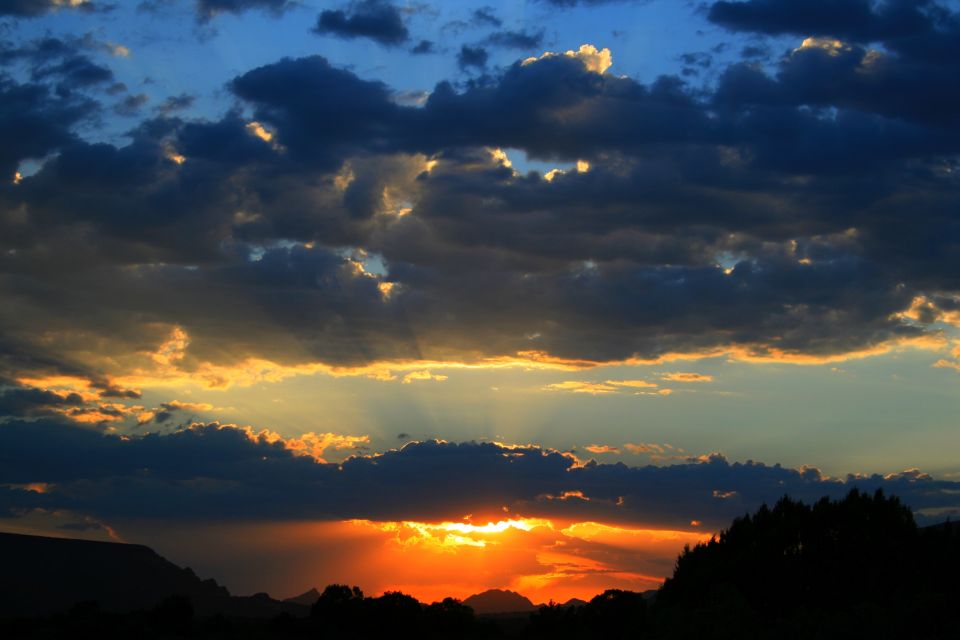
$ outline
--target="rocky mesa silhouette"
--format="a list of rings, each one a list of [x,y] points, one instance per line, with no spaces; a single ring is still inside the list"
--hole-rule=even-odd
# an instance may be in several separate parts
[[[492,589],[470,596],[463,601],[464,605],[471,607],[476,614],[523,613],[537,611],[537,606],[524,596],[511,590]]]
[[[271,617],[285,611],[294,615],[305,615],[308,608],[295,602],[278,602],[263,594],[245,597],[233,596],[213,579],[201,580],[191,569],[179,567],[144,545],[92,541],[7,533],[0,534],[0,617],[42,615],[63,612],[81,602],[96,602],[101,610],[119,612],[150,609],[171,596],[188,597],[198,615],[220,614],[241,617]]]

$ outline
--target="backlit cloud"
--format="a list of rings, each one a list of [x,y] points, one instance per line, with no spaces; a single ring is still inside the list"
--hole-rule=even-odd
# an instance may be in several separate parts
[[[647,84],[609,73],[612,53],[591,45],[521,61],[461,89],[441,81],[419,107],[397,104],[392,88],[315,57],[281,60],[241,73],[228,86],[252,117],[181,121],[171,118],[136,130],[127,146],[83,142],[71,130],[97,106],[56,93],[53,84],[93,77],[53,60],[33,83],[0,85],[21,106],[4,116],[3,130],[23,132],[0,155],[10,183],[0,198],[0,266],[25,284],[0,322],[17,350],[4,346],[7,376],[90,369],[137,387],[193,379],[213,388],[319,372],[368,370],[382,379],[430,369],[434,364],[528,360],[523,354],[538,353],[538,363],[641,363],[723,356],[745,362],[828,363],[912,348],[946,349],[942,328],[950,313],[919,313],[918,298],[952,309],[956,270],[931,263],[929,242],[946,242],[950,234],[917,235],[917,228],[946,229],[960,196],[949,172],[935,170],[937,159],[960,147],[960,138],[943,129],[956,103],[948,81],[929,82],[914,102],[884,98],[907,95],[903,53],[889,52],[880,60],[856,43],[847,48],[798,47],[771,72],[737,63],[723,70],[714,93],[704,98],[668,76]],[[518,149],[529,155],[576,162],[579,169],[556,172],[549,181],[506,165],[486,149]],[[190,337],[181,359],[148,367],[136,359],[176,327]],[[54,154],[34,175],[16,174],[23,158]],[[923,212],[922,225],[898,229],[902,208]],[[827,120],[805,110],[812,103],[840,110]],[[861,184],[884,174],[885,196]],[[620,386],[600,381],[592,393],[627,392]],[[833,72],[849,74],[848,82],[819,87]],[[65,308],[75,310],[70,328],[56,325]],[[399,374],[383,372],[392,363],[413,363]],[[69,258],[70,284],[57,275]],[[857,70],[870,58],[871,77]]]
[[[50,488],[43,493],[10,488],[2,496],[2,507],[8,514],[27,513],[32,509],[61,509],[103,520],[152,517],[186,521],[202,519],[332,520],[361,519],[376,521],[457,522],[468,512],[474,523],[524,518],[603,522],[635,527],[682,529],[693,519],[702,521],[708,528],[722,526],[734,516],[787,493],[805,500],[842,495],[853,485],[871,491],[879,487],[898,495],[917,511],[958,509],[956,484],[916,473],[828,478],[814,468],[794,469],[753,462],[735,464],[718,454],[680,460],[666,466],[630,466],[581,461],[569,454],[543,447],[476,443],[416,442],[379,454],[355,453],[369,442],[365,436],[309,433],[288,439],[272,431],[217,424],[196,424],[164,434],[122,436],[42,418],[34,422],[14,421],[0,424],[0,485],[24,486],[42,483]],[[323,463],[331,451],[351,456],[339,463]]]

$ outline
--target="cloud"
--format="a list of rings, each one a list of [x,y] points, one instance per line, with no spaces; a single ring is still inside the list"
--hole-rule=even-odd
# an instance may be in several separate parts
[[[114,111],[119,115],[129,117],[133,117],[137,115],[142,107],[149,101],[149,97],[145,94],[130,94],[114,107]]]
[[[433,53],[436,51],[435,46],[433,42],[429,40],[420,40],[420,42],[412,48],[411,47],[410,53],[417,55],[423,55]]]
[[[608,445],[589,445],[583,448],[590,453],[599,454],[618,454],[621,452],[618,448]]]
[[[164,100],[161,104],[157,105],[156,110],[163,115],[167,116],[179,111],[183,111],[192,107],[196,100],[195,96],[188,94],[181,94],[174,96],[170,96]]]
[[[484,40],[484,44],[488,46],[497,47],[508,49],[526,50],[533,49],[540,47],[544,37],[544,31],[531,32],[524,30],[511,31],[506,30],[496,32],[490,35]]]
[[[198,17],[202,20],[208,20],[219,14],[226,13],[238,14],[252,10],[262,10],[275,15],[279,15],[295,4],[290,0],[196,0],[196,8]]]
[[[89,0],[1,0],[0,5],[0,16],[36,17],[58,9],[78,9],[84,11],[96,11],[100,6]]]
[[[713,376],[691,372],[673,372],[671,373],[667,373],[661,376],[662,379],[670,381],[688,383],[702,383],[711,382],[714,380]]]
[[[319,34],[328,34],[347,39],[360,38],[368,38],[386,46],[397,46],[408,40],[409,34],[399,10],[387,0],[362,0],[351,5],[345,9],[325,10],[319,15],[314,31]]]
[[[624,450],[637,455],[643,454],[662,455],[668,450],[673,450],[672,445],[649,443],[651,444],[641,443],[628,443],[623,446]]]
[[[579,6],[596,6],[606,4],[615,4],[619,3],[630,4],[647,4],[653,0],[539,0],[542,2],[560,8],[567,8]]]
[[[334,448],[347,451],[366,442],[362,437],[310,434],[287,440],[272,432],[215,424],[198,424],[165,434],[123,437],[46,419],[0,423],[0,484],[14,486],[46,482],[45,493],[9,488],[0,497],[4,510],[21,513],[37,508],[69,510],[102,521],[147,517],[186,521],[215,518],[239,521],[252,516],[262,520],[338,520],[358,518],[375,521],[459,521],[464,513],[473,513],[476,521],[501,519],[505,507],[516,517],[604,522],[610,525],[682,529],[693,519],[701,520],[707,530],[727,524],[732,517],[787,494],[806,501],[845,494],[853,485],[869,491],[879,488],[902,497],[915,511],[957,509],[957,484],[915,472],[830,479],[812,468],[792,469],[754,462],[734,463],[718,454],[662,467],[582,462],[570,454],[535,446],[509,446],[491,443],[415,442],[381,454],[353,456],[340,463],[323,463],[319,454]],[[566,500],[548,499],[561,495],[582,496]]]
[[[612,66],[612,55],[610,50],[606,48],[600,49],[590,44],[582,44],[578,50],[569,50],[564,52],[563,56],[579,60],[587,70],[602,75]],[[529,64],[538,60],[542,60],[554,57],[559,55],[553,52],[546,52],[539,57],[527,58],[523,64]]]
[[[23,81],[1,80],[0,130],[10,142],[0,150],[0,265],[6,308],[0,316],[0,369],[7,377],[71,372],[133,388],[190,381],[216,388],[315,373],[396,376],[448,366],[537,366],[572,371],[604,364],[657,363],[717,356],[748,362],[832,363],[913,348],[946,351],[950,302],[960,291],[960,260],[951,249],[960,192],[954,182],[960,108],[947,64],[893,47],[877,54],[864,45],[802,40],[770,69],[735,63],[721,69],[715,91],[704,93],[669,75],[645,84],[610,72],[612,52],[591,45],[516,62],[459,86],[443,81],[416,100],[403,100],[384,82],[367,80],[320,57],[284,59],[241,73],[227,85],[239,106],[219,119],[152,117],[135,126],[126,144],[88,143],[74,131],[100,111],[93,94],[109,81],[57,91],[65,72]],[[589,170],[525,174],[504,160],[513,148],[541,161],[577,163]],[[162,366],[152,359],[176,328],[189,337],[177,361]],[[78,51],[48,56],[38,68],[55,68]],[[22,161],[45,157],[38,171],[23,176]],[[598,380],[598,391],[627,390]],[[934,299],[937,312],[915,302]]]
[[[481,69],[485,68],[489,57],[487,51],[482,47],[474,47],[466,45],[462,45],[457,56],[457,63],[461,69],[465,69],[472,68]]]
[[[427,370],[420,371],[413,371],[405,375],[402,379],[402,384],[409,384],[418,381],[435,381],[440,382],[448,380],[448,376],[440,374],[434,374]]]
[[[543,388],[550,391],[562,391],[574,393],[584,393],[592,395],[601,395],[613,393],[617,391],[615,386],[599,382],[577,381],[566,381],[558,383],[550,383]]]
[[[722,1],[713,3],[709,8],[708,20],[731,29],[771,34],[828,35],[856,40],[861,42],[895,40],[933,34],[939,24],[950,25],[949,12],[939,2],[900,0],[878,3],[867,0],[748,0],[741,2]],[[930,11],[931,6],[940,10]]]
[[[580,381],[567,381],[545,385],[544,389],[550,391],[562,391],[574,393],[585,393],[593,395],[603,395],[623,392],[640,393],[634,390],[657,389],[657,384],[641,380],[608,380],[602,382]],[[654,394],[670,394],[669,390],[661,389]]]
[[[0,416],[34,416],[55,413],[69,407],[74,407],[84,404],[84,399],[80,394],[74,393],[59,392],[26,387],[19,386],[0,388]]]
[[[496,14],[492,7],[480,7],[482,8],[475,9],[471,15],[471,19],[474,24],[491,27],[499,27],[503,24],[501,19]]]

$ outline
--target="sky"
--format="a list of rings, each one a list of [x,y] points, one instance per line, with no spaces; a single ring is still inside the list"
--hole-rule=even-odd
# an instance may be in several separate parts
[[[941,0],[548,0],[438,3],[379,0],[0,0],[0,530],[143,543],[241,594],[265,591],[282,598],[333,582],[357,584],[370,594],[398,588],[426,601],[493,588],[512,588],[538,601],[588,598],[606,588],[655,589],[684,545],[706,540],[737,516],[787,494],[805,500],[879,488],[901,497],[923,525],[960,514],[960,70],[960,2]]]

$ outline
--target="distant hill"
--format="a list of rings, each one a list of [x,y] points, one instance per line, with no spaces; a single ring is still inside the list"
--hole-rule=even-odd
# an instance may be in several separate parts
[[[0,617],[27,616],[63,612],[80,602],[96,601],[102,610],[121,612],[152,608],[168,597],[176,595],[188,597],[199,615],[221,614],[240,617],[271,617],[283,611],[296,615],[306,615],[309,609],[297,603],[280,603],[263,594],[246,597],[231,596],[227,589],[211,579],[201,580],[188,568],[181,568],[165,559],[146,546],[4,533],[0,533]]]
[[[472,608],[476,614],[520,613],[537,611],[537,607],[527,598],[518,593],[509,590],[491,589],[464,599],[463,604]]]
[[[317,602],[321,594],[314,586],[313,588],[299,595],[284,599],[283,602],[297,604],[310,607]]]

